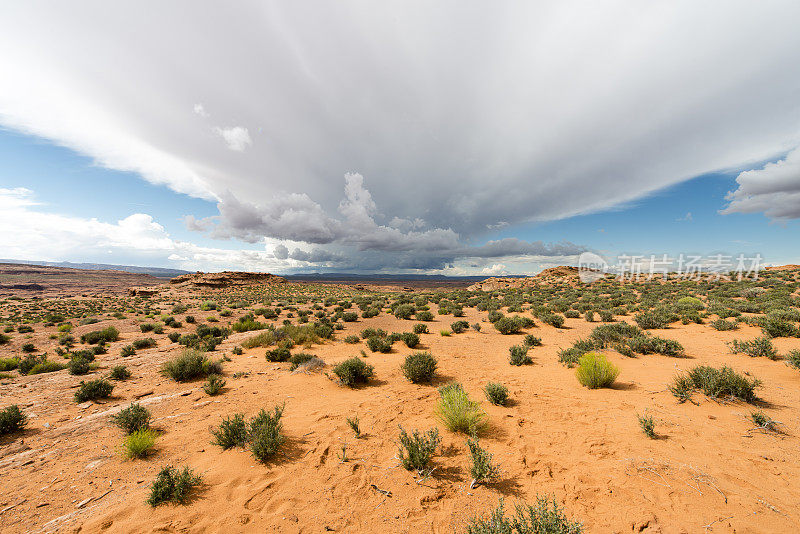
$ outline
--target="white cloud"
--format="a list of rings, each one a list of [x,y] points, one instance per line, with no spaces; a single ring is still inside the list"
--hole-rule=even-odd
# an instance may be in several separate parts
[[[193,109],[194,113],[204,118],[208,118],[210,116],[206,111],[204,107],[201,103],[196,103],[193,107]]]
[[[683,216],[675,219],[677,223],[678,222],[688,222],[693,220],[692,212],[688,212]]]
[[[503,274],[507,274],[507,267],[503,264],[494,264],[490,267],[482,269],[481,273],[487,275],[491,276],[495,276]]]
[[[222,128],[215,128],[216,133],[222,137],[230,150],[241,152],[253,144],[247,128],[236,126],[238,127]]]
[[[738,189],[728,194],[727,199],[731,203],[720,212],[725,214],[736,213],[751,213],[762,212],[772,219],[781,220],[800,218],[800,148],[796,148],[783,159],[774,163],[768,163],[761,169],[746,171],[739,174],[737,178]]]

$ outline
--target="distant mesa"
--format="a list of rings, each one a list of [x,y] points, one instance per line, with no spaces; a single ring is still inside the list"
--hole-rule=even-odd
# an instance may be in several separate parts
[[[268,273],[227,271],[216,273],[205,273],[199,272],[191,274],[182,275],[171,279],[170,284],[177,287],[216,288],[223,288],[233,286],[240,286],[260,284],[265,284],[270,285],[275,284],[286,283],[286,279],[282,277]]]
[[[492,277],[476,283],[468,287],[468,290],[475,291],[494,291],[504,289],[510,289],[530,287],[540,282],[545,282],[559,280],[564,280],[574,282],[579,281],[579,268],[572,266],[559,266],[548,268],[531,277]]]

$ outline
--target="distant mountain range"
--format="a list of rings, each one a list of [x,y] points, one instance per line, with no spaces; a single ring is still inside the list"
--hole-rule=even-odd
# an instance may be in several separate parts
[[[78,269],[91,270],[113,270],[122,271],[139,274],[145,274],[153,276],[157,278],[168,279],[181,275],[190,273],[189,271],[165,268],[118,265],[94,263],[55,262],[0,259],[0,263],[32,265]]]
[[[437,274],[432,275],[418,274],[384,274],[330,273],[304,273],[298,274],[279,275],[289,280],[305,281],[388,281],[480,281],[485,279],[490,275],[468,276],[449,276]],[[182,275],[192,273],[190,271],[166,268],[90,263],[56,262],[22,260],[0,259],[0,263],[35,265],[92,270],[115,270],[141,274],[147,274],[158,278],[167,279]],[[502,275],[506,278],[523,278],[527,275]]]

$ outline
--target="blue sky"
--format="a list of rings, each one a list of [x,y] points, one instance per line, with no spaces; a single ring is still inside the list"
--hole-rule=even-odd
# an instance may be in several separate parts
[[[228,5],[199,0],[188,10],[176,1],[143,11],[137,2],[88,0],[79,4],[52,3],[45,19],[33,3],[13,3],[0,19],[0,201],[0,257],[162,266],[194,270],[420,272],[487,275],[533,273],[544,266],[576,262],[581,253],[661,255],[762,254],[769,263],[800,262],[796,247],[800,209],[800,47],[800,2],[723,0],[653,3],[625,0],[608,5],[571,0],[549,3],[509,3],[507,9],[453,2],[265,2],[245,0]],[[148,35],[146,40],[119,39],[119,35]]]
[[[530,241],[567,241],[585,246],[612,259],[619,254],[693,254],[708,255],[720,252],[732,254],[762,255],[767,262],[780,264],[800,261],[797,251],[789,246],[798,235],[798,221],[773,222],[761,213],[724,215],[719,213],[728,203],[724,197],[736,187],[737,171],[703,175],[600,213],[575,216],[550,222],[520,224],[485,233],[473,244],[480,245],[491,239],[518,238]],[[150,184],[136,173],[118,171],[94,165],[90,158],[37,137],[0,129],[0,188],[12,189],[22,187],[32,190],[39,205],[36,209],[84,219],[94,218],[112,223],[136,213],[150,214],[174,240],[189,241],[203,246],[235,250],[240,249],[263,250],[263,245],[211,238],[186,228],[185,216],[210,217],[217,214],[217,203],[174,192],[167,187]],[[68,256],[46,258],[56,260],[141,264],[140,258],[134,253],[119,251],[111,258],[106,254],[86,254],[76,251]],[[147,264],[159,267],[180,267],[179,263],[161,257]],[[10,259],[36,260],[45,258],[25,256]]]

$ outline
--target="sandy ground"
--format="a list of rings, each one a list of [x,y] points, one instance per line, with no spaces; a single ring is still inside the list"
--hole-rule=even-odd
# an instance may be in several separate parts
[[[501,336],[485,321],[482,331],[443,337],[437,333],[455,319],[438,315],[421,344],[438,358],[441,378],[433,385],[413,385],[404,379],[398,367],[410,350],[396,342],[392,354],[370,354],[367,361],[376,367],[376,379],[361,389],[342,388],[323,374],[290,374],[286,365],[267,362],[261,347],[233,356],[229,350],[254,333],[234,334],[218,349],[234,359],[225,364],[227,391],[210,398],[198,382],[179,384],[158,375],[158,366],[181,348],[162,338],[158,347],[121,359],[118,348],[142,336],[133,319],[116,321],[123,338],[97,359],[105,369],[123,363],[133,371],[133,379],[118,384],[110,401],[76,404],[71,398],[82,377],[70,376],[67,371],[0,381],[2,405],[17,403],[31,416],[28,431],[0,440],[0,530],[4,532],[445,532],[460,531],[468,517],[491,510],[503,496],[509,505],[519,500],[533,501],[537,493],[553,494],[573,518],[583,520],[587,532],[740,533],[800,532],[800,374],[783,363],[729,353],[725,341],[759,336],[758,329],[746,326],[735,332],[718,332],[705,325],[680,325],[652,333],[681,341],[689,357],[681,360],[653,354],[632,359],[607,351],[622,371],[613,389],[589,390],[579,385],[572,371],[557,362],[557,352],[599,324],[568,318],[565,330],[542,325],[527,331],[543,338],[544,345],[530,350],[535,364],[516,368],[507,363],[508,347],[521,342],[522,335]],[[717,402],[695,394],[698,405],[678,402],[665,388],[675,372],[698,364],[729,365],[763,380],[764,411],[783,424],[785,435],[749,433],[751,405]],[[465,437],[444,430],[432,415],[439,385],[455,379],[486,409],[492,423],[481,441],[504,469],[501,482],[470,490]],[[259,464],[247,450],[223,451],[211,444],[210,428],[237,411],[249,416],[285,401],[284,426],[289,442],[271,464]],[[152,411],[161,434],[154,457],[130,462],[120,455],[121,432],[107,418],[137,398]],[[397,464],[398,424],[408,429],[440,427],[444,443],[432,477],[420,481]],[[188,505],[151,508],[145,503],[149,485],[164,464],[187,465],[203,475],[204,485]],[[309,349],[331,365],[357,354],[365,345],[345,345],[343,337],[369,326],[408,332],[414,323],[384,315],[347,324],[334,341]],[[480,390],[490,380],[507,384],[514,400],[509,407],[492,406]],[[656,417],[657,440],[648,439],[638,427],[637,414],[646,410]],[[344,418],[358,414],[364,437],[355,440]],[[781,353],[800,346],[799,339],[776,339]],[[37,328],[35,340],[44,347],[53,328]],[[487,314],[466,308],[469,322],[481,322]],[[339,460],[342,442],[347,444],[349,462]],[[76,336],[97,326],[76,327]],[[250,374],[241,378],[231,378],[236,371]]]

